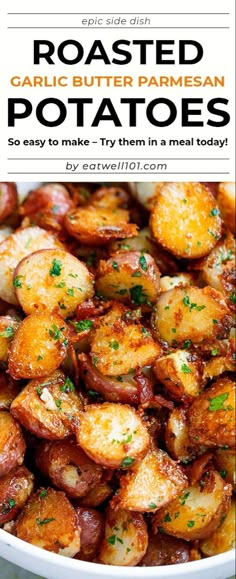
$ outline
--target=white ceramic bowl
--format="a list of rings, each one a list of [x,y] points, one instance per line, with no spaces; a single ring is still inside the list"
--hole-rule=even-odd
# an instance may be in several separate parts
[[[235,560],[234,551],[230,551],[216,556],[201,560],[177,565],[154,567],[115,567],[85,562],[60,556],[41,549],[19,539],[0,529],[0,556],[42,577],[49,579],[115,579],[119,578],[126,579],[165,579],[226,579],[233,575],[235,571]]]

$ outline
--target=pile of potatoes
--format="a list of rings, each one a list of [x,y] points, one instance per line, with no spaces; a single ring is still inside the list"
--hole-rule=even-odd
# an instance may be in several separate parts
[[[0,526],[20,539],[52,552],[81,560],[119,566],[154,566],[175,564],[196,560],[232,549],[234,545],[235,425],[235,350],[234,313],[236,300],[235,281],[235,205],[234,186],[230,183],[169,183],[108,185],[70,183],[41,185],[20,201],[15,183],[0,183]]]

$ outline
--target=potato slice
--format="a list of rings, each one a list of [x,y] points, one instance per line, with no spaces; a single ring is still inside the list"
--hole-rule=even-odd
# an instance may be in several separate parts
[[[76,431],[76,435],[78,443],[90,458],[95,462],[109,468],[128,468],[145,455],[148,449],[149,443],[149,434],[141,419],[134,409],[127,405],[108,403],[102,404],[94,404],[87,407],[86,411],[80,415],[80,424]]]
[[[92,297],[94,293],[93,286],[93,278],[84,264],[71,254],[59,248],[57,249],[47,249],[35,252],[24,258],[18,265],[14,274],[14,280],[17,299],[26,314],[31,314],[39,312],[58,312],[63,317],[67,317],[73,315],[77,306]]]
[[[217,469],[226,482],[230,483],[236,492],[236,454],[234,449],[221,448],[214,451],[214,462]]]
[[[158,530],[171,535],[187,540],[191,540],[202,539],[211,535],[219,525],[222,517],[226,515],[230,506],[231,486],[225,483],[219,474],[215,471],[211,471],[202,478],[200,485],[189,487],[176,499],[170,502],[167,506],[156,513],[153,518],[153,526],[154,532]]]
[[[162,450],[152,448],[143,459],[133,467],[131,472],[121,478],[120,483],[121,487],[117,494],[114,496],[111,504],[113,508],[120,508],[131,511],[143,512],[155,512],[178,495],[188,484],[187,479],[178,465]]]
[[[236,534],[235,523],[235,510],[236,504],[233,498],[228,512],[226,516],[222,516],[222,519],[219,526],[213,533],[209,538],[203,539],[200,543],[200,548],[204,555],[209,556],[213,556],[218,554],[223,553],[235,548],[235,538]]]
[[[95,510],[81,507],[76,507],[76,512],[78,524],[81,529],[81,542],[80,551],[76,554],[75,558],[81,560],[87,561],[91,561],[97,556],[104,534],[104,516],[102,513]]]
[[[136,566],[142,559],[146,551],[148,544],[148,536],[147,527],[142,515],[137,513],[132,513],[122,510],[114,511],[108,507],[106,514],[105,535],[99,555],[99,562],[107,565],[124,566]]]
[[[52,374],[43,379],[37,379],[30,381],[14,400],[11,406],[11,412],[25,428],[39,437],[51,440],[62,439],[71,434],[75,424],[78,420],[78,415],[82,408],[82,402],[80,397],[75,391],[73,383],[59,369]]]
[[[165,440],[167,449],[171,456],[171,457],[184,463],[192,459],[196,451],[196,449],[194,453],[194,449],[189,439],[188,428],[188,422],[186,414],[186,409],[179,407],[173,409],[169,414],[166,425],[165,434]],[[195,440],[195,446],[198,444]]]
[[[19,510],[23,507],[33,490],[33,485],[34,477],[25,466],[18,466],[0,479],[0,525],[4,524],[15,519]]]
[[[10,215],[14,212],[17,206],[18,197],[17,195],[17,191],[15,183],[7,182],[1,182],[0,185],[0,224]]]
[[[0,362],[5,362],[7,361],[8,353],[8,349],[11,342],[14,336],[15,332],[19,325],[19,322],[16,320],[11,316],[5,315],[7,316],[0,316]]]
[[[53,485],[62,490],[71,498],[78,498],[87,494],[91,488],[95,487],[100,482],[103,472],[102,467],[92,462],[84,452],[72,441],[58,441],[50,442],[42,441],[36,451],[36,464],[40,471],[51,480]]]
[[[176,256],[191,259],[204,256],[210,252],[220,238],[222,233],[222,222],[219,209],[216,201],[210,190],[200,183],[167,183],[160,191],[151,213],[150,226],[154,239],[166,249]]]
[[[219,184],[218,189],[217,200],[219,204],[222,215],[226,225],[234,235],[236,233],[236,229],[235,224],[236,218],[235,211],[236,213],[235,204],[235,183],[231,182],[225,182]]]
[[[108,298],[123,302],[129,302],[137,305],[137,287],[142,287],[140,305],[151,304],[155,303],[157,299],[159,291],[159,284],[160,274],[153,258],[148,253],[134,252],[128,252],[124,253],[116,253],[114,258],[111,258],[107,261],[100,261],[97,273],[96,286],[97,292],[101,295]]]
[[[69,330],[63,319],[56,314],[51,315],[48,313],[41,313],[37,314],[32,314],[23,320],[13,338],[9,352],[9,372],[12,377],[16,379],[27,378],[33,378],[45,376],[51,373],[58,368],[66,356],[69,336]]]
[[[154,320],[155,327],[162,340],[166,342],[170,345],[185,345],[186,341],[191,341],[196,345],[206,342],[211,342],[215,339],[222,339],[228,337],[231,326],[233,322],[228,308],[221,293],[209,287],[201,289],[196,287],[182,288],[177,287],[162,294],[157,302],[156,313]]]
[[[69,212],[65,218],[65,226],[69,233],[71,235],[86,245],[92,246],[95,245],[102,245],[114,239],[120,239],[134,237],[137,233],[137,224],[129,224],[129,212],[123,209],[118,209],[114,210],[105,208],[96,207],[92,205],[89,205],[85,207],[81,207]]]
[[[24,229],[20,229],[11,235],[0,244],[0,298],[9,303],[17,305],[17,300],[14,292],[13,279],[13,273],[19,262],[29,254],[38,250],[58,247],[62,247],[59,242],[53,234],[38,227],[29,227]]]
[[[107,402],[118,402],[138,405],[140,399],[137,384],[134,379],[134,375],[132,374],[113,378],[109,376],[105,376],[100,373],[92,363],[90,357],[82,353],[79,357],[79,366],[81,373],[81,377],[85,384],[86,389],[91,392],[96,392],[102,395]]]
[[[215,382],[195,399],[189,409],[188,415],[189,419],[189,436],[191,441],[197,440],[198,444],[202,444],[207,447],[220,447],[226,445],[233,448],[235,444],[235,383],[230,379],[226,377],[219,379]]]
[[[176,350],[176,351],[166,356],[164,356],[156,360],[153,365],[153,371],[158,379],[173,396],[176,401],[187,400],[191,401],[194,397],[198,396],[201,390],[202,382],[201,362],[196,356],[191,354],[185,350]]]
[[[148,547],[145,555],[140,564],[141,567],[147,567],[178,564],[184,563],[190,561],[190,548],[188,543],[180,539],[175,538],[165,534],[159,533],[155,535],[151,532],[149,532]]]
[[[12,402],[18,394],[19,392],[19,383],[13,380],[5,373],[0,371],[0,410],[7,410],[9,409]]]
[[[67,190],[62,184],[54,183],[49,183],[29,192],[25,201],[19,209],[20,216],[21,215],[29,218],[30,222],[46,229],[54,230],[59,230],[63,224],[65,214],[74,206]]]
[[[0,411],[0,477],[4,476],[12,469],[23,463],[24,455],[26,446],[25,443],[20,426],[9,412],[4,411]]]
[[[69,557],[73,557],[80,549],[80,529],[77,523],[77,519],[75,511],[64,493],[49,488],[47,489],[40,489],[32,496],[23,510],[16,523],[16,536],[21,539],[36,546],[61,555]]]
[[[116,376],[126,374],[137,367],[142,367],[153,362],[153,360],[161,354],[161,348],[159,344],[155,343],[150,334],[146,329],[142,327],[139,321],[134,319],[133,314],[121,304],[116,303],[107,315],[100,317],[100,322],[94,333],[91,343],[91,353],[93,363],[102,374],[112,376]]]

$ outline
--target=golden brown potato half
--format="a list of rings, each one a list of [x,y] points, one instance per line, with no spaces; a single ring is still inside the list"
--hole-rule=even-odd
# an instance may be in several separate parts
[[[43,377],[55,371],[66,357],[69,335],[69,331],[68,327],[62,318],[58,314],[42,313],[38,313],[29,316],[23,320],[15,334],[10,347],[8,361],[10,374],[14,379]]]
[[[221,448],[214,451],[214,462],[217,469],[226,482],[230,483],[236,492],[236,454],[234,449]]]
[[[144,457],[148,449],[150,440],[148,432],[141,419],[135,410],[128,405],[108,403],[101,404],[94,404],[87,407],[86,412],[80,414],[80,425],[76,430],[76,435],[78,443],[91,459],[105,467],[110,468],[128,468],[133,465],[136,461]]]
[[[109,248],[111,255],[118,253],[116,252],[123,253],[129,252],[131,251],[147,253],[151,255],[155,255],[155,249],[154,245],[151,241],[151,233],[149,227],[144,228],[139,230],[136,236],[132,238],[122,239],[123,240],[118,240],[111,242]]]
[[[17,305],[17,301],[14,291],[17,283],[16,279],[13,286],[13,274],[15,269],[20,261],[29,254],[42,249],[61,247],[61,245],[55,236],[55,235],[38,227],[29,227],[24,229],[20,229],[11,235],[0,244],[0,298],[9,303]]]
[[[226,225],[234,235],[236,233],[236,229],[235,224],[236,220],[235,209],[235,183],[231,182],[224,183],[220,183],[218,187],[217,200],[219,204],[222,215]]]
[[[11,342],[14,336],[15,332],[19,325],[19,321],[18,321],[11,316],[7,315],[5,316],[0,316],[0,362],[5,362],[7,361],[8,353],[8,349]]]
[[[159,344],[155,343],[150,334],[133,315],[130,311],[121,304],[116,303],[106,315],[101,317],[91,342],[91,348],[92,362],[103,375],[116,376],[126,374],[137,367],[142,367],[153,362],[153,360],[161,354],[161,348]]]
[[[59,313],[63,318],[73,315],[78,305],[91,298],[94,294],[93,283],[93,277],[84,264],[71,254],[59,248],[57,249],[46,249],[35,252],[24,258],[18,265],[15,271],[14,276],[15,290],[18,301],[26,314],[52,312]]]
[[[189,425],[189,436],[191,441],[197,440],[199,445],[202,444],[207,447],[221,447],[225,445],[231,447],[235,447],[235,383],[230,379],[226,377],[220,378],[209,387],[194,400],[188,411]]]
[[[106,482],[101,482],[96,485],[96,487],[90,489],[88,493],[83,497],[81,498],[79,502],[80,506],[82,506],[86,508],[94,508],[99,506],[113,494],[113,491],[110,485]]]
[[[0,479],[0,525],[4,524],[15,519],[19,511],[24,505],[28,499],[33,490],[33,483],[34,477],[25,466],[18,466]]]
[[[230,550],[235,548],[235,538],[236,534],[235,523],[235,508],[236,506],[235,499],[232,498],[232,501],[229,510],[227,514],[222,516],[222,519],[219,526],[213,533],[209,538],[203,539],[200,543],[200,548],[205,556],[213,556]]]
[[[13,380],[5,373],[0,371],[0,410],[7,410],[9,409],[12,402],[18,394],[19,392],[19,383]]]
[[[219,291],[221,291],[225,298],[229,307],[234,309],[236,301],[235,292],[235,281],[236,277],[235,268],[235,241],[233,235],[228,232],[217,244],[205,259],[200,262],[199,267],[201,270],[201,276],[205,283]]]
[[[134,465],[131,472],[120,478],[120,489],[112,500],[112,508],[120,508],[131,511],[143,512],[155,512],[167,503],[180,494],[183,489],[188,486],[188,482],[180,467],[162,450],[152,448],[146,455],[143,460]]]
[[[74,205],[69,195],[67,190],[63,185],[56,183],[49,183],[29,192],[25,201],[18,210],[21,216],[29,218],[31,223],[47,229],[53,230],[53,229],[57,230],[61,228],[65,215]]]
[[[12,469],[23,463],[26,445],[23,437],[21,429],[19,425],[14,418],[9,412],[5,411],[0,411],[0,477],[4,476]]]
[[[67,213],[65,220],[65,226],[70,235],[71,235],[86,245],[93,246],[106,244],[114,239],[120,239],[134,237],[137,233],[137,224],[129,224],[129,215],[128,211],[121,209],[111,210],[113,209],[102,208],[91,205],[85,207],[81,207]]]
[[[134,379],[134,375],[133,374],[115,377],[105,376],[100,373],[92,363],[90,357],[84,354],[79,354],[79,368],[81,372],[81,376],[89,393],[94,391],[102,395],[107,402],[118,402],[137,405],[139,402],[139,396],[137,384]]]
[[[73,557],[80,549],[80,529],[78,525],[75,511],[64,493],[50,488],[46,489],[40,489],[31,497],[21,513],[16,523],[16,536],[21,539],[34,545],[61,555],[69,557]]]
[[[197,279],[195,274],[191,273],[183,272],[184,273],[179,273],[172,277],[167,275],[161,277],[160,280],[160,288],[161,292],[165,292],[174,288],[175,287],[183,287],[196,285],[196,283]]]
[[[1,182],[0,185],[0,224],[10,215],[14,212],[17,206],[18,199],[16,186],[15,183],[7,182]]]
[[[99,294],[107,298],[127,303],[131,303],[137,305],[137,287],[143,288],[141,293],[142,299],[140,305],[151,304],[155,303],[157,299],[159,291],[159,282],[160,276],[159,271],[152,256],[146,253],[134,252],[116,253],[115,256],[107,261],[101,260],[97,272],[96,285],[96,289]]]
[[[70,435],[78,418],[79,413],[82,409],[82,404],[80,396],[76,393],[73,383],[59,370],[44,378],[30,381],[14,400],[11,406],[11,412],[13,416],[17,418],[22,425],[37,436],[43,438],[51,440],[62,439]]]
[[[180,539],[175,538],[165,534],[159,533],[155,535],[150,531],[149,533],[148,546],[146,553],[143,558],[140,564],[141,567],[145,567],[178,564],[188,562],[190,559],[190,548],[188,543]]]
[[[196,453],[189,439],[187,413],[186,409],[181,407],[177,407],[172,410],[169,414],[166,425],[165,434],[165,440],[167,449],[171,456],[173,458],[184,463],[190,460]],[[198,446],[198,442],[194,441],[195,443],[195,447]]]
[[[158,511],[153,518],[153,526],[154,532],[159,531],[187,540],[203,539],[210,536],[220,524],[223,516],[227,514],[230,504],[231,486],[225,483],[221,476],[215,471],[210,471],[201,479],[200,484],[190,487],[176,499],[168,504],[166,507]]]
[[[104,516],[102,513],[95,510],[81,507],[76,507],[76,513],[79,526],[81,530],[81,542],[80,551],[76,554],[75,558],[81,560],[87,561],[91,561],[97,556],[104,534]]]
[[[176,351],[166,356],[164,356],[156,360],[153,365],[153,371],[158,379],[173,396],[176,401],[187,400],[191,400],[197,396],[198,396],[201,390],[202,383],[201,370],[201,363],[200,359],[185,350],[176,350]]]
[[[122,510],[114,511],[108,507],[106,514],[105,535],[99,555],[99,562],[107,565],[124,566],[136,566],[142,559],[146,551],[148,543],[148,536],[147,527],[142,515],[137,513],[132,513]]]
[[[206,342],[213,342],[214,339],[222,339],[228,337],[232,321],[231,315],[222,294],[210,287],[200,288],[195,287],[181,288],[177,287],[162,294],[157,302],[156,313],[154,320],[155,327],[161,339],[171,345],[186,345],[186,342],[190,341],[197,345]]]
[[[150,226],[154,239],[170,252],[179,257],[190,259],[201,257],[209,253],[221,236],[222,232],[222,222],[218,205],[214,197],[209,190],[201,183],[168,183],[161,188],[151,213]]]
[[[102,467],[92,462],[84,452],[72,441],[58,441],[50,442],[42,441],[36,451],[36,464],[40,471],[51,480],[53,485],[62,490],[71,498],[78,498],[87,494],[91,488],[95,487],[100,482],[103,472]]]

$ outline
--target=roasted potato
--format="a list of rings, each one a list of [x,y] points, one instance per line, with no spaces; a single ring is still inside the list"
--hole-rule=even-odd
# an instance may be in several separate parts
[[[208,287],[203,288],[191,287],[182,288],[177,287],[161,294],[157,303],[154,319],[154,325],[161,339],[171,345],[177,346],[186,345],[186,342],[190,341],[197,345],[208,342],[213,343],[215,339],[220,339],[227,338],[233,321],[230,313],[222,294],[212,288]]]
[[[236,234],[236,228],[235,224],[236,220],[235,211],[235,183],[231,182],[224,183],[219,183],[217,196],[217,200],[224,220],[226,225],[232,233]]]
[[[198,446],[198,442],[194,440],[195,444],[195,452],[193,444],[189,440],[188,426],[187,411],[184,407],[179,407],[173,409],[169,414],[166,425],[165,432],[165,441],[167,449],[172,458],[181,462],[185,463],[189,461],[196,453],[196,446]]]
[[[162,450],[152,448],[142,460],[132,467],[131,472],[120,478],[120,489],[117,494],[113,497],[111,504],[113,508],[120,508],[131,511],[143,512],[155,512],[178,495],[188,484],[187,478],[184,475],[180,467]]]
[[[19,511],[25,504],[33,490],[34,475],[24,466],[17,466],[0,479],[0,525],[4,524],[15,519]]]
[[[214,462],[217,469],[226,482],[230,483],[236,492],[236,455],[234,449],[223,448],[219,448],[214,451]]]
[[[21,539],[34,545],[55,553],[69,557],[73,557],[80,549],[80,528],[77,521],[76,512],[63,492],[57,491],[50,488],[46,489],[41,488],[29,500],[16,522],[16,536]]]
[[[233,448],[235,444],[235,383],[229,378],[220,378],[209,387],[196,398],[191,405],[188,412],[189,424],[189,435],[190,441],[197,440],[199,445],[202,444],[207,447],[221,447],[225,445]]]
[[[170,252],[179,257],[190,259],[201,257],[209,253],[221,236],[222,232],[222,222],[218,205],[213,195],[203,184],[197,183],[167,183],[160,190],[155,203],[152,209],[150,221],[150,226],[154,239]]]
[[[89,205],[93,205],[95,207],[108,209],[115,210],[118,208],[128,209],[127,208],[130,202],[130,198],[127,192],[123,189],[118,186],[112,187],[102,187],[96,190],[90,197],[89,201]]]
[[[219,291],[221,291],[227,301],[228,305],[233,308],[235,301],[231,299],[235,288],[236,275],[235,270],[235,241],[232,234],[229,231],[217,244],[209,254],[200,263],[199,267],[201,271],[201,276],[205,283]]]
[[[8,349],[12,339],[13,339],[15,332],[19,325],[19,322],[11,316],[7,315],[5,316],[0,316],[0,364],[1,362],[5,362],[7,361],[8,353]]]
[[[190,559],[190,548],[187,542],[165,534],[159,533],[155,535],[149,531],[148,546],[147,550],[140,564],[141,567],[157,566],[178,564],[188,562]]]
[[[13,380],[5,373],[0,371],[0,410],[7,410],[9,409],[12,402],[19,392],[19,383]]]
[[[187,350],[178,350],[166,356],[161,357],[154,362],[153,366],[153,370],[157,378],[161,382],[176,401],[187,400],[191,400],[197,396],[198,396],[201,391],[202,383],[201,361],[196,356],[191,354]]]
[[[101,466],[92,462],[84,452],[72,441],[56,441],[50,442],[42,441],[36,451],[36,464],[40,471],[51,480],[53,485],[62,490],[71,498],[77,498],[85,496],[91,488],[94,488],[101,480],[103,471]]]
[[[14,276],[15,290],[18,301],[26,314],[52,312],[59,313],[63,318],[73,315],[77,306],[92,297],[94,293],[93,286],[93,279],[86,266],[71,254],[59,248],[57,249],[47,249],[35,252],[24,258],[18,265],[15,271]],[[17,285],[15,280],[18,280]]]
[[[28,217],[31,224],[37,225],[46,229],[53,230],[59,230],[62,226],[65,214],[74,206],[73,202],[70,197],[68,192],[64,185],[56,183],[49,183],[29,192],[24,203],[20,206],[19,211],[20,215],[24,217]]]
[[[20,325],[14,336],[10,347],[8,361],[10,374],[14,379],[29,378],[35,378],[45,376],[55,371],[66,357],[68,344],[69,332],[68,327],[62,318],[57,314],[45,313],[33,314],[25,318]]]
[[[108,507],[106,514],[105,533],[105,537],[102,544],[99,555],[99,562],[107,565],[124,566],[135,566],[141,561],[146,551],[148,543],[148,538],[147,527],[142,515],[138,513],[132,513],[122,510],[114,511]]]
[[[102,245],[114,239],[133,238],[137,233],[137,225],[129,223],[129,212],[123,209],[116,209],[116,210],[98,207],[91,205],[85,207],[81,207],[67,213],[65,220],[65,226],[69,234],[79,240],[80,242],[90,246]]]
[[[15,183],[7,182],[3,182],[1,183],[0,184],[0,225],[3,221],[3,220],[10,216],[15,210],[17,208],[17,204],[18,200],[17,191]]]
[[[0,477],[1,477],[9,473],[11,469],[12,469],[23,463],[24,456],[26,447],[22,432],[20,427],[14,418],[9,412],[5,411],[0,411]]]
[[[139,182],[137,183],[130,184],[132,193],[135,198],[144,208],[150,211],[153,207],[158,198],[159,194],[162,189],[162,187],[168,184],[165,182]]]
[[[101,373],[105,375],[116,376],[129,373],[133,369],[139,366],[142,367],[151,363],[157,357],[161,354],[161,347],[152,339],[151,335],[146,329],[142,327],[138,319],[135,320],[131,312],[121,304],[116,303],[107,315],[101,317],[91,342],[91,348],[92,362]],[[141,294],[139,292],[139,302]]]
[[[80,424],[76,430],[76,435],[78,443],[90,458],[95,462],[107,468],[120,468],[125,469],[130,467],[138,460],[143,458],[148,449],[150,440],[148,432],[137,412],[128,405],[116,404],[106,402],[103,404],[95,404],[88,406],[85,412],[80,414],[79,420]]]
[[[88,508],[94,508],[100,506],[105,501],[109,498],[110,498],[113,493],[113,490],[110,485],[106,482],[101,482],[96,485],[96,487],[90,489],[86,495],[84,497],[80,498],[79,502],[80,506],[82,506]]]
[[[82,408],[82,402],[80,396],[75,392],[75,388],[71,380],[59,370],[43,379],[37,379],[30,381],[14,400],[11,406],[11,414],[26,428],[37,436],[50,440],[63,439],[71,434],[75,425],[78,420],[78,416]]]
[[[196,285],[197,279],[195,274],[194,273],[182,272],[184,273],[179,273],[174,276],[170,276],[166,275],[161,277],[160,280],[160,288],[161,292],[165,292],[174,288],[175,287],[184,287],[189,286]]]
[[[38,227],[29,227],[24,229],[20,229],[5,239],[0,245],[0,298],[9,303],[17,305],[17,301],[14,290],[20,280],[15,280],[13,286],[13,273],[19,262],[25,257],[31,253],[42,249],[62,247],[54,234]]]
[[[160,276],[159,271],[152,256],[148,254],[137,252],[128,252],[124,253],[116,253],[114,258],[111,258],[107,261],[100,261],[97,273],[96,285],[96,289],[98,293],[106,298],[128,303],[136,303],[137,299],[137,286],[142,288],[142,300],[140,305],[145,304],[149,305],[155,303],[157,299],[159,291],[159,280]]]
[[[225,483],[221,476],[215,471],[211,471],[202,478],[200,484],[187,488],[178,498],[171,502],[165,507],[157,511],[153,518],[153,526],[154,532],[159,531],[187,540],[203,539],[210,536],[220,524],[222,517],[226,515],[230,506],[231,486]]]
[[[140,229],[135,237],[131,238],[124,239],[111,242],[109,247],[111,255],[118,253],[135,252],[147,253],[151,255],[155,255],[155,249],[154,245],[151,240],[151,233],[149,227],[144,228]]]
[[[81,534],[80,539],[81,543],[80,550],[74,558],[86,561],[90,561],[94,559],[97,555],[104,535],[104,515],[100,512],[93,509],[88,509],[81,507],[76,507],[76,513],[79,526],[81,530]]]
[[[227,514],[222,516],[222,518],[218,527],[209,537],[200,541],[200,548],[205,556],[213,556],[227,551],[235,548],[235,538],[236,534],[235,523],[235,510],[236,504],[233,498],[231,504]]]

